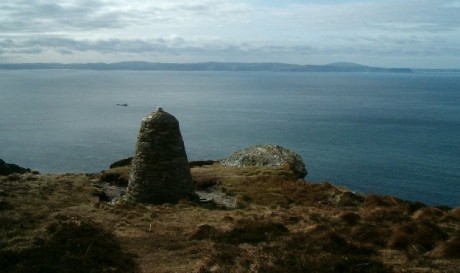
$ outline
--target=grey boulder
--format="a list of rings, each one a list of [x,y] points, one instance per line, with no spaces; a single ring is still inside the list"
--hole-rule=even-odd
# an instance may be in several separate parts
[[[277,145],[255,145],[235,152],[231,155],[219,161],[221,164],[226,166],[241,167],[258,166],[275,167],[288,166],[291,171],[298,177],[301,178],[305,177],[308,173],[306,169],[305,164],[300,155],[290,150]]]

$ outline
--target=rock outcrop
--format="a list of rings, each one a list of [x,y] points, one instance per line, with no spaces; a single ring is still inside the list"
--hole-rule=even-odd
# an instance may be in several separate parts
[[[190,170],[185,149],[183,140],[180,132],[178,120],[170,114],[164,111],[159,107],[157,111],[152,113],[142,120],[141,126],[136,148],[136,152],[132,161],[132,167],[126,196],[128,200],[139,202],[156,204],[163,203],[173,203],[185,198],[195,197]]]
[[[111,169],[121,167],[130,166],[132,163],[133,157],[129,157],[129,158],[122,159],[115,162],[111,164],[109,168]]]
[[[304,163],[300,155],[292,151],[277,145],[256,145],[235,152],[227,158],[220,160],[220,163],[227,166],[241,167],[254,166],[260,166],[273,167],[288,166],[289,168],[297,177],[302,178],[306,176],[308,172],[307,171]]]
[[[0,159],[0,175],[9,175],[14,173],[18,173],[23,174],[21,173],[31,172],[31,170],[30,169],[21,167],[15,164],[10,164]]]

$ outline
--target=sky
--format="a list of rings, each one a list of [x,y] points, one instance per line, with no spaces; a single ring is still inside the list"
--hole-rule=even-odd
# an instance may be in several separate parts
[[[460,68],[460,0],[270,0],[63,0],[8,0],[0,2],[0,63],[46,62],[74,63],[136,61],[185,63],[214,61],[223,62],[280,62],[298,64],[325,64],[333,62],[353,62],[371,66],[423,68]]]

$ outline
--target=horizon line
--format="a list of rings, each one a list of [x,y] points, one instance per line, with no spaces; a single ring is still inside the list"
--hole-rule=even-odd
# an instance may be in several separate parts
[[[32,65],[36,66],[43,65],[57,65],[68,66],[77,65],[81,66],[88,65],[106,65],[135,64],[158,65],[203,65],[207,64],[228,65],[280,65],[296,67],[318,67],[316,68],[325,67],[341,68],[346,69],[346,68],[376,69],[381,69],[385,70],[398,69],[423,70],[450,71],[460,70],[460,68],[424,68],[402,67],[373,66],[352,62],[341,61],[322,64],[299,64],[284,62],[236,62],[214,61],[186,62],[156,62],[148,61],[131,60],[127,61],[105,62],[71,62],[67,63],[55,62],[0,62],[0,69],[4,70],[9,69],[4,66],[13,66]],[[69,69],[85,69],[83,68],[66,68]],[[52,68],[56,70],[61,68]],[[33,69],[40,69],[38,68],[30,68]]]

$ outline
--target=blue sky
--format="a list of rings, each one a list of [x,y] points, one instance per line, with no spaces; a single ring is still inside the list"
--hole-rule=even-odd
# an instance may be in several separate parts
[[[323,64],[339,61],[355,62],[368,65],[390,67],[435,68],[460,68],[460,0],[325,0],[321,1],[281,0],[126,0],[18,0],[0,2],[0,63],[32,62],[112,62],[134,60],[158,62],[201,62],[205,61],[266,62],[282,62],[302,64]]]

